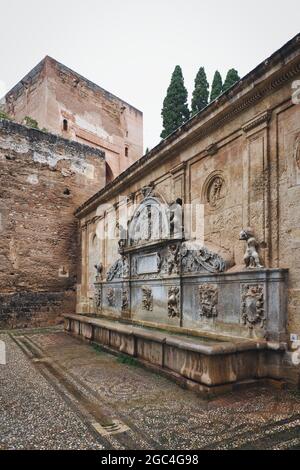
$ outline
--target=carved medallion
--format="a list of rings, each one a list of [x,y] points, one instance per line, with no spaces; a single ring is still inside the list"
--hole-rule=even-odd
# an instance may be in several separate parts
[[[199,307],[200,305],[199,312],[200,316],[203,316],[207,318],[212,318],[217,317],[218,313],[217,309],[218,299],[218,290],[217,285],[208,284],[204,284],[199,286]]]
[[[180,288],[178,287],[170,287],[168,290],[168,316],[171,318],[180,317]]]
[[[223,175],[219,172],[214,172],[208,179],[204,186],[204,197],[205,201],[211,209],[216,209],[220,207],[225,202],[226,190],[226,184]]]
[[[113,288],[109,288],[106,294],[106,298],[109,306],[114,307],[115,305],[115,293]]]
[[[249,328],[252,329],[256,326],[264,327],[266,322],[264,306],[264,286],[260,284],[242,284],[241,289],[241,319],[244,325],[248,325]]]
[[[142,295],[143,293],[142,302],[142,306],[143,310],[152,311],[153,309],[153,298],[152,289],[147,287],[142,287]]]

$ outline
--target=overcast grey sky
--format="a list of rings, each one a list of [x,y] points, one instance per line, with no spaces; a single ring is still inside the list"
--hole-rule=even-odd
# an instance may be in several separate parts
[[[210,82],[216,68],[224,76],[228,68],[236,67],[242,76],[299,32],[300,28],[300,0],[287,0],[283,2],[267,0],[252,0],[246,3],[239,0],[204,0],[59,0],[26,0],[26,2],[14,0],[0,0],[1,27],[0,32],[0,96],[16,83],[47,54],[53,57],[138,108],[144,112],[144,146],[154,147],[159,141],[161,129],[161,107],[175,64],[182,66],[190,101],[195,76],[200,65],[205,66]]]

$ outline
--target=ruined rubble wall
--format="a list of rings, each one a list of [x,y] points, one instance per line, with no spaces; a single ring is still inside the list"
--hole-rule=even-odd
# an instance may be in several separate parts
[[[0,322],[0,328],[36,326],[58,323],[61,314],[74,311],[77,268],[77,223],[73,214],[76,207],[83,202],[105,184],[105,159],[102,151],[8,121],[0,120]]]

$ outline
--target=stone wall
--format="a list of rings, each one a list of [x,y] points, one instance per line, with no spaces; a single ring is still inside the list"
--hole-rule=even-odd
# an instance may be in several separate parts
[[[56,323],[62,313],[74,311],[78,254],[77,223],[73,215],[75,208],[105,184],[105,159],[102,151],[8,121],[0,119],[0,327],[21,327],[42,325]]]
[[[107,175],[108,181],[117,176],[143,155],[143,114],[135,108],[51,58],[47,56],[25,77],[5,96],[5,108],[9,115],[19,122],[23,120],[25,116],[30,116],[38,121],[39,127],[69,139],[99,148],[105,151],[108,168]]]
[[[228,272],[236,272],[244,269],[245,243],[238,239],[241,228],[252,227],[258,240],[261,260],[265,268],[284,268],[289,269],[287,326],[288,332],[300,335],[300,212],[300,106],[292,101],[293,82],[300,79],[300,38],[295,38],[261,64],[230,90],[160,144],[107,187],[95,195],[77,210],[80,221],[82,244],[82,276],[78,288],[77,313],[96,313],[93,301],[93,280],[87,271],[89,257],[94,255],[90,241],[102,231],[112,220],[116,220],[115,229],[116,238],[99,241],[97,256],[104,266],[103,276],[118,257],[118,219],[121,206],[125,204],[129,209],[143,200],[145,188],[151,186],[155,195],[170,204],[178,198],[190,205],[202,204],[204,208],[204,242],[218,247],[217,252],[225,251],[232,260],[232,266]],[[186,230],[186,238],[190,239],[190,233]],[[120,202],[120,195],[127,198]]]

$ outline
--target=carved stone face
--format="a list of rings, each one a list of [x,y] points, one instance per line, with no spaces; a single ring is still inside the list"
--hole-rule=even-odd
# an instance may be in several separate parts
[[[242,230],[240,233],[240,235],[239,239],[242,240],[247,240],[248,238],[247,234],[245,230]]]
[[[254,236],[253,231],[252,229],[248,228],[247,229],[243,229],[240,233],[240,237],[239,238],[240,240],[244,240],[246,241],[250,238]]]

